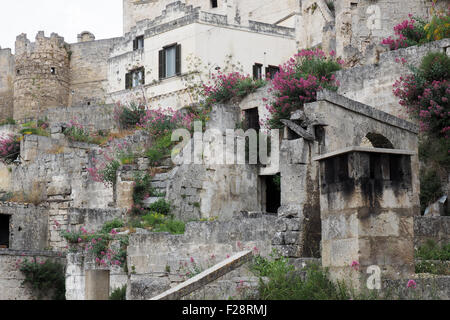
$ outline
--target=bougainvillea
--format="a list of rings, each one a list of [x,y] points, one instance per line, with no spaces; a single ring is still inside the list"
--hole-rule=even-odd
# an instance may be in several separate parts
[[[9,136],[0,137],[0,161],[4,162],[5,163],[10,163],[15,160],[18,156],[20,152],[20,138],[16,136],[11,135],[7,135]]]
[[[303,107],[305,103],[311,102],[316,100],[317,91],[324,89],[336,91],[339,84],[335,77],[334,72],[341,69],[342,60],[336,59],[334,51],[330,53],[329,57],[321,50],[317,49],[315,50],[303,50],[298,53],[282,66],[280,66],[280,71],[273,77],[271,90],[274,94],[275,98],[274,102],[265,106],[271,115],[271,119],[267,119],[270,128],[282,128],[281,119],[289,119],[292,112]]]

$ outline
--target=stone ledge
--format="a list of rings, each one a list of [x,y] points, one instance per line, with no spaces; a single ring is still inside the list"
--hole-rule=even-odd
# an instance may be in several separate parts
[[[5,249],[0,249],[0,256],[21,256],[28,257],[39,256],[61,258],[66,258],[66,254],[62,252],[49,251],[31,250],[25,250]]]
[[[342,107],[346,109],[363,115],[373,119],[411,132],[417,134],[418,134],[419,130],[418,126],[412,123],[402,119],[396,117],[392,115],[376,109],[370,106],[356,101],[331,91],[327,90],[322,90],[317,93],[317,101],[326,101],[331,103]]]

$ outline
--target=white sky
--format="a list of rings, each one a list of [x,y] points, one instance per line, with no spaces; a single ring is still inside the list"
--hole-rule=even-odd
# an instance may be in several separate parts
[[[97,40],[121,36],[123,30],[122,25],[122,0],[0,0],[0,46],[3,48],[11,48],[14,52],[14,45],[16,36],[22,33],[26,33],[28,38],[33,42],[38,31],[43,30],[48,37],[52,31],[64,37],[66,42],[71,43],[77,42],[77,35],[83,31],[89,31],[93,33]]]

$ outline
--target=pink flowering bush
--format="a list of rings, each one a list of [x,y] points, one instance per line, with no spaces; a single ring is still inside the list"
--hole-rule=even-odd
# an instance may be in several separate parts
[[[425,28],[426,23],[423,19],[412,17],[414,16],[410,15],[408,20],[404,20],[403,22],[398,25],[394,27],[395,38],[389,37],[382,40],[381,44],[389,46],[390,50],[395,50],[421,44],[427,42],[427,34],[424,28]]]
[[[118,236],[114,229],[108,233],[103,230],[99,232],[88,231],[82,226],[79,231],[71,232],[64,230],[61,231],[61,236],[73,245],[73,250],[80,249],[87,254],[92,256],[98,266],[106,267],[111,266],[120,266],[126,262],[126,253],[123,252],[128,244],[128,238]],[[119,240],[121,247],[119,250],[114,250],[109,247],[112,240]]]
[[[330,58],[322,51],[317,49],[315,50],[302,50],[280,67],[280,71],[274,77],[270,91],[274,92],[275,101],[266,107],[271,114],[271,118],[268,123],[271,128],[282,128],[281,119],[289,119],[292,112],[302,108],[305,103],[311,102],[316,100],[317,91],[324,89],[336,91],[339,84],[335,78],[334,72],[340,70],[343,61],[336,59],[334,51],[330,53]]]
[[[441,137],[450,138],[450,72],[448,68],[450,65],[450,59],[447,55],[438,53],[429,53],[423,60],[422,64],[419,69],[412,68],[413,74],[402,77],[394,84],[394,95],[400,98],[399,103],[404,106],[410,115],[414,118],[418,119],[421,131],[429,133],[437,137]]]
[[[4,137],[0,137],[0,160],[4,163],[10,163],[15,160],[18,156],[20,152],[20,141],[19,137],[11,135],[9,135]]]
[[[248,75],[243,75],[238,72],[224,73],[218,71],[217,74],[212,75],[212,83],[210,83],[203,85],[203,95],[206,99],[206,104],[222,103],[227,102],[234,98],[238,99],[242,98],[258,89],[266,84],[266,80],[259,79],[255,80]]]

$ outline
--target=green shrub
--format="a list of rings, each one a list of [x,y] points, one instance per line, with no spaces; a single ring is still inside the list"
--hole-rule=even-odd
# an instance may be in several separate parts
[[[420,70],[422,75],[425,79],[429,81],[438,80],[450,79],[450,58],[447,54],[439,52],[430,52],[424,57],[420,66]]]
[[[425,244],[421,246],[416,250],[415,257],[422,260],[441,260],[443,261],[450,260],[450,243],[442,245],[442,246],[437,245],[434,241],[430,240],[428,240]]]
[[[131,102],[128,107],[126,106],[122,106],[117,109],[116,112],[118,114],[118,118],[121,128],[126,129],[137,127],[135,126],[140,123],[141,119],[145,116],[145,109],[139,106],[135,102]]]
[[[19,269],[25,275],[25,279],[23,280],[23,284],[29,284],[37,294],[39,299],[52,293],[53,300],[65,300],[65,273],[64,266],[60,263],[49,260],[39,262],[35,257],[31,262],[27,259],[21,263]]]
[[[442,194],[442,190],[441,181],[437,173],[433,168],[428,170],[422,170],[420,174],[420,198],[421,212],[424,212],[427,207],[432,203],[436,201]]]
[[[117,171],[120,166],[121,165],[119,161],[115,160],[114,160],[109,163],[108,163],[104,169],[100,171],[100,173],[103,177],[104,182],[110,184],[115,185],[117,176]]]
[[[106,234],[108,234],[114,229],[123,227],[124,225],[123,221],[122,221],[118,219],[114,219],[114,220],[104,223],[100,232]]]
[[[172,137],[171,131],[167,133],[158,137],[154,142],[152,146],[147,150],[146,155],[149,160],[149,161],[152,166],[156,166],[159,165],[160,161],[164,158],[170,155],[171,149],[172,144],[173,146],[173,142],[171,140],[171,135]]]
[[[168,202],[164,199],[159,199],[159,200],[151,204],[148,209],[152,212],[156,212],[165,215],[169,214],[171,210],[171,206],[169,202]]]
[[[135,184],[133,192],[133,200],[135,205],[138,204],[142,204],[143,200],[148,196],[153,196],[155,192],[153,187],[151,185],[151,178],[148,174],[142,175],[139,173],[135,175],[134,180]]]
[[[439,275],[450,275],[450,269],[448,264],[436,262],[428,261],[420,261],[416,263],[415,268],[415,272],[418,273],[427,273]]]
[[[126,293],[127,285],[124,285],[124,286],[120,288],[115,288],[117,289],[113,290],[109,298],[109,300],[126,300]]]
[[[152,213],[142,216],[141,221],[139,224],[142,227],[150,228],[154,232],[168,232],[172,234],[184,234],[185,230],[185,223],[181,221],[173,219],[172,217],[168,217],[162,214],[156,212],[152,212]],[[135,222],[135,225],[138,225],[138,223]]]
[[[16,121],[12,118],[9,117],[4,120],[0,121],[0,126],[3,125],[7,125],[7,124],[11,125],[15,125],[16,123]]]
[[[351,296],[348,289],[344,285],[333,283],[328,277],[327,272],[316,265],[305,267],[306,275],[302,275],[295,271],[294,267],[288,263],[288,259],[280,256],[274,252],[271,260],[260,257],[256,257],[251,268],[260,278],[259,291],[259,298],[263,300],[342,300],[340,299],[348,300]],[[269,279],[263,280],[262,276]]]

